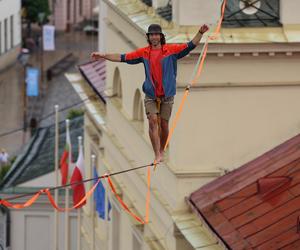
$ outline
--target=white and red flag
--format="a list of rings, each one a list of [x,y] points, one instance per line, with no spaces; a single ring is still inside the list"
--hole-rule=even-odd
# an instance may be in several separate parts
[[[79,203],[85,195],[85,187],[83,182],[82,184],[82,182],[84,178],[84,164],[83,147],[81,142],[79,145],[79,153],[77,161],[75,166],[73,172],[70,183],[73,191],[73,205],[75,205]],[[77,208],[79,208],[86,204],[86,202],[84,202]]]
[[[71,148],[71,142],[69,130],[69,122],[67,119],[66,124],[66,142],[65,146],[64,151],[61,157],[60,162],[61,180],[62,180],[61,183],[62,185],[66,185],[68,182],[69,169],[72,163],[72,161],[70,165],[69,163],[69,159],[72,158],[68,156],[72,155]]]

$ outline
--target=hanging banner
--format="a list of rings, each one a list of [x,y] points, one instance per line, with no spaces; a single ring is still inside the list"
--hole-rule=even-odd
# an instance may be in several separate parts
[[[27,96],[38,96],[39,92],[39,70],[38,68],[28,67],[26,69],[26,82],[27,86],[26,90]]]
[[[55,50],[55,27],[51,25],[44,25],[43,28],[43,47],[44,51],[51,51]]]

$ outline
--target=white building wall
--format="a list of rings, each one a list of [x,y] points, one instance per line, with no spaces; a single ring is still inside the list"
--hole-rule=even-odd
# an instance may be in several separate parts
[[[16,56],[18,51],[16,50],[19,46],[21,42],[21,27],[20,14],[21,0],[1,0],[0,3],[0,28],[1,26],[0,35],[0,69],[2,69],[13,62],[16,58]],[[7,20],[7,31],[5,36],[5,20]],[[11,17],[13,17],[13,22],[11,25]],[[7,45],[5,49],[5,40]],[[11,39],[13,36],[13,42]]]
[[[53,209],[49,203],[47,199],[42,202],[37,202],[31,207],[26,209],[18,210],[11,210],[11,250],[49,250],[53,249],[54,233],[54,214]],[[75,211],[70,214],[70,250],[77,250],[77,217]],[[58,250],[64,250],[64,213],[59,213],[59,246]]]
[[[203,0],[188,0],[190,1],[182,0],[172,0],[173,16],[173,21],[178,25],[200,25],[205,23],[208,24],[215,24],[219,18],[220,10],[220,0],[209,0],[211,1]]]
[[[106,48],[106,38],[105,40],[106,34],[106,26],[105,21],[107,17],[107,5],[103,1],[99,1],[99,34],[101,34],[102,35],[98,36],[98,50],[101,52],[105,52]]]
[[[281,0],[280,4],[281,10],[280,9],[281,20],[282,24],[286,25],[291,24],[300,24],[300,17],[299,13],[300,5],[300,1],[294,0]]]

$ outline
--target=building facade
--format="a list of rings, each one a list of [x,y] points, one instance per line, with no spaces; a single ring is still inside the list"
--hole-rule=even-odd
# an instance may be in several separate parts
[[[70,29],[70,27],[79,23],[85,20],[90,20],[95,14],[94,9],[97,5],[97,1],[93,0],[67,0],[59,1],[49,1],[50,7],[53,14],[50,18],[52,23],[53,23],[58,31],[64,31]]]
[[[2,0],[0,3],[0,70],[6,67],[11,64],[15,61],[20,48],[21,40],[21,19],[20,15],[21,1],[17,0],[9,1],[11,0]]]
[[[185,199],[189,194],[220,176],[237,168],[299,133],[300,79],[297,70],[300,65],[300,19],[295,10],[299,8],[300,4],[295,1],[258,1],[256,6],[244,6],[240,1],[228,0],[223,26],[220,35],[209,43],[208,53],[202,75],[191,90],[169,146],[166,160],[152,175],[150,218],[150,223],[146,225],[137,224],[120,206],[117,200],[111,196],[112,206],[111,222],[97,220],[98,225],[94,227],[93,206],[90,202],[84,209],[82,232],[83,249],[107,249],[111,250],[126,249],[167,249],[174,250],[197,249],[227,249],[221,240],[200,220],[193,218]],[[108,98],[105,106],[98,101],[91,101],[86,105],[85,126],[85,149],[86,159],[90,159],[92,153],[97,155],[97,166],[100,173],[121,171],[150,163],[154,157],[148,135],[148,125],[143,109],[143,94],[140,86],[144,79],[144,70],[142,65],[129,65],[106,62],[106,85]],[[99,50],[108,53],[128,52],[147,45],[145,35],[148,25],[159,22],[163,27],[168,42],[181,43],[189,41],[203,23],[211,24],[212,30],[220,16],[221,1],[162,1],[101,0],[100,5],[100,25]],[[141,216],[145,216],[145,205],[147,189],[145,171],[141,170],[113,177],[119,193],[132,210]],[[201,45],[188,56],[178,62],[177,88],[173,116],[178,108],[186,86],[190,82],[193,70],[201,51]],[[92,94],[81,77],[69,76],[71,84],[83,99]],[[166,5],[171,11],[173,19],[170,23],[158,9]],[[87,160],[87,175],[92,176],[90,160]]]

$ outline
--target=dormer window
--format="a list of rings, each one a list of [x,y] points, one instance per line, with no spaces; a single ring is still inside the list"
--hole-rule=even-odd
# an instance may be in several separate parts
[[[272,27],[281,26],[280,19],[280,5],[279,0],[228,0],[226,6],[224,19],[223,23],[223,27]]]

